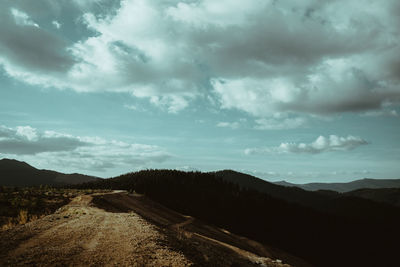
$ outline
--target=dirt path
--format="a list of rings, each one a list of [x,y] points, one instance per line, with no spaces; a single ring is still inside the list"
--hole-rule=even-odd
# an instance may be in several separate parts
[[[183,222],[177,223],[170,226],[169,228],[180,233],[181,236],[192,237],[196,237],[204,241],[208,241],[209,243],[213,243],[217,246],[226,248],[232,251],[236,254],[248,259],[252,262],[261,266],[273,266],[280,265],[277,261],[273,261],[269,258],[260,256],[250,252],[229,244],[207,236],[194,232],[186,230],[184,227],[194,223],[195,219],[191,216],[187,216],[183,215],[185,219]],[[230,233],[225,230],[225,233],[229,234]]]
[[[136,194],[126,194],[101,196],[94,198],[94,203],[100,207],[112,212],[135,212],[156,226],[168,237],[168,241],[171,246],[184,253],[185,256],[197,266],[259,266],[282,267],[289,267],[288,261],[295,266],[310,267],[310,265],[298,258],[283,252],[264,245],[244,237],[233,234],[226,230],[202,222],[191,216],[181,214],[157,203],[146,197],[135,193]]]
[[[297,259],[285,254],[274,252],[272,248],[267,247],[255,241],[235,235],[225,230],[204,223],[191,216],[186,216],[169,209],[141,195],[131,195],[124,191],[116,191],[106,194],[81,195],[75,198],[67,205],[61,208],[53,214],[32,222],[4,231],[0,231],[0,266],[160,266],[255,266],[288,267],[287,262],[292,262],[294,266],[307,266]]]
[[[63,207],[54,214],[47,216],[42,219],[0,233],[1,244],[0,261],[1,266],[29,265],[44,266],[52,265],[89,266],[186,266],[191,264],[182,253],[174,251],[164,244],[165,238],[155,227],[144,220],[138,215],[132,212],[128,213],[119,213],[107,212],[92,205],[92,196],[84,195],[75,198],[67,205]]]

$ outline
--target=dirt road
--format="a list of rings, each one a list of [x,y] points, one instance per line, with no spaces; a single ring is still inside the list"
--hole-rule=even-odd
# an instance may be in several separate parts
[[[117,213],[107,212],[92,205],[92,196],[84,195],[74,198],[71,203],[63,207],[55,213],[44,218],[13,229],[0,234],[1,243],[0,261],[1,265],[31,265],[44,266],[53,265],[94,266],[186,266],[191,264],[183,254],[172,250],[163,244],[165,237],[153,226],[134,213]]]
[[[99,196],[95,197],[93,201],[97,206],[112,212],[129,212],[133,211],[152,224],[157,226],[158,228],[167,238],[169,246],[183,253],[187,259],[197,266],[254,266],[287,267],[289,262],[292,266],[306,267],[310,267],[310,265],[298,258],[271,247],[266,246],[255,241],[244,237],[233,234],[226,230],[203,222],[193,217],[178,213],[144,196],[136,194],[127,194]]]
[[[0,266],[19,266],[23,265],[36,266],[192,266],[265,266],[278,267],[289,266],[276,259],[293,260],[284,254],[271,253],[270,249],[254,241],[232,234],[225,230],[205,224],[192,217],[183,215],[168,209],[159,204],[139,195],[130,195],[122,190],[106,194],[81,195],[75,198],[67,205],[62,207],[55,213],[38,220],[4,231],[0,231]],[[300,266],[304,264],[295,264]]]

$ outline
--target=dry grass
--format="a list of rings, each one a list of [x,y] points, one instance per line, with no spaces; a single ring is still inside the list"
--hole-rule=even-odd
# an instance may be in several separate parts
[[[158,231],[156,227],[147,222],[135,213],[119,213],[107,212],[91,205],[92,195],[79,195],[68,204],[45,218],[33,222],[21,227],[16,227],[7,231],[0,232],[0,265],[11,266],[147,266],[151,267],[156,266],[185,267],[191,265],[190,261],[186,259],[182,253],[165,246],[165,236]]]
[[[6,223],[5,223],[1,226],[1,230],[6,230],[10,229],[16,225],[14,224],[12,218],[8,218]]]
[[[98,192],[109,191],[107,190],[82,190],[72,189],[52,188],[48,186],[25,188],[8,187],[0,186],[0,230],[7,230],[15,226],[25,224],[52,213],[62,206],[70,202],[71,199],[77,196]]]
[[[28,221],[28,211],[26,210],[20,210],[18,216],[18,223],[21,224],[26,224]]]

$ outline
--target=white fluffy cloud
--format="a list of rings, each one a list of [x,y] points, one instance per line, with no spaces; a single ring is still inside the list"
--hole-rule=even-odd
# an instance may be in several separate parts
[[[302,154],[300,153],[309,154],[317,154],[325,152],[336,151],[345,151],[352,150],[362,145],[368,144],[368,142],[362,138],[353,136],[341,137],[334,135],[330,135],[329,137],[319,136],[316,140],[309,144],[303,143],[281,143],[278,147],[268,148],[251,148],[245,149],[245,154],[248,155],[260,154],[273,153],[289,153]]]
[[[72,43],[68,43],[58,36],[39,27],[35,22],[33,8],[19,2],[6,1],[0,6],[2,21],[0,28],[0,63],[8,74],[17,79],[47,87],[70,88],[77,91],[90,92],[97,91],[130,92],[134,97],[148,98],[150,102],[172,113],[176,113],[188,106],[193,99],[206,96],[216,97],[219,101],[221,108],[242,110],[259,118],[269,119],[276,113],[301,114],[323,114],[377,110],[387,103],[398,105],[400,101],[400,3],[395,0],[369,0],[367,4],[357,0],[319,1],[315,0],[297,1],[226,0],[222,1],[201,0],[195,1],[168,0],[164,1],[123,0],[113,8],[106,8],[113,1],[62,1],[56,4],[41,0],[51,6],[59,6],[59,10],[75,3],[82,10],[74,20],[82,23],[91,33]],[[95,6],[103,6],[101,14],[94,12]],[[297,122],[286,122],[292,126]],[[66,24],[58,19],[56,23]],[[56,16],[48,22],[56,21]]]
[[[14,128],[10,128],[5,126],[0,126],[0,157],[15,157],[37,161],[45,161],[49,165],[63,167],[83,169],[100,172],[118,166],[130,166],[132,167],[145,166],[150,163],[161,163],[172,156],[164,150],[157,146],[133,143],[129,143],[113,140],[107,140],[97,137],[83,137],[50,131],[40,131],[29,126],[19,126]]]

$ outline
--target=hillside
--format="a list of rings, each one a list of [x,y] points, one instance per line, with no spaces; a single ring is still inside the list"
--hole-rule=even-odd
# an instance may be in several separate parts
[[[270,196],[290,202],[320,210],[326,210],[328,203],[330,200],[326,195],[322,195],[314,192],[310,192],[296,187],[289,187],[277,185],[247,174],[242,173],[231,170],[225,170],[212,173],[226,181],[231,182],[240,186],[240,187],[258,191],[262,193],[266,193]]]
[[[35,266],[173,266],[250,266],[290,267],[285,259],[295,262],[296,266],[308,267],[306,263],[294,257],[279,251],[271,250],[259,243],[206,224],[191,217],[180,214],[155,203],[143,196],[120,191],[110,193],[100,193],[75,197],[68,205],[62,207],[56,212],[41,219],[4,231],[0,231],[0,263],[9,266],[20,266],[24,265]]]
[[[74,173],[75,174],[65,174],[54,171],[48,170],[40,170],[35,168],[27,163],[11,159],[0,159],[0,185],[5,186],[27,186],[50,185],[56,185],[77,184],[96,180],[101,178]]]
[[[230,170],[224,170],[213,173],[217,176],[226,181],[240,185],[240,187],[258,191],[259,192],[264,193],[275,198],[283,200],[320,211],[342,216],[354,216],[345,205],[352,204],[357,201],[358,209],[368,210],[369,209],[376,209],[370,213],[379,214],[379,207],[375,204],[365,200],[371,200],[375,201],[378,199],[370,198],[366,194],[359,200],[354,199],[354,197],[362,197],[355,194],[343,194],[330,190],[309,191],[298,187],[290,186],[282,186],[268,182],[259,178],[246,174]],[[381,194],[381,200],[383,200],[385,196]]]
[[[396,253],[397,243],[400,237],[398,226],[400,222],[400,209],[393,206],[375,202],[352,196],[343,196],[335,197],[330,194],[323,194],[315,192],[309,192],[299,189],[289,189],[274,185],[270,195],[223,179],[220,175],[213,173],[185,172],[170,170],[149,170],[132,173],[78,186],[84,188],[125,189],[137,192],[171,209],[225,229],[233,233],[242,235],[268,246],[282,250],[301,258],[317,266],[393,266],[397,262]],[[313,199],[321,200],[313,208],[309,201]],[[305,204],[301,204],[301,197],[305,197]],[[271,187],[269,182],[264,188]]]
[[[290,187],[296,187],[311,191],[324,190],[330,190],[340,192],[348,192],[360,189],[369,188],[369,189],[390,188],[400,188],[400,179],[372,179],[364,178],[366,179],[356,180],[351,182],[343,183],[317,183],[297,184],[291,183],[284,181],[275,182],[275,184]]]
[[[345,193],[344,192],[345,195],[358,197],[372,200],[377,202],[381,202],[393,205],[398,206],[400,207],[400,188],[379,188],[377,189],[360,189]]]

